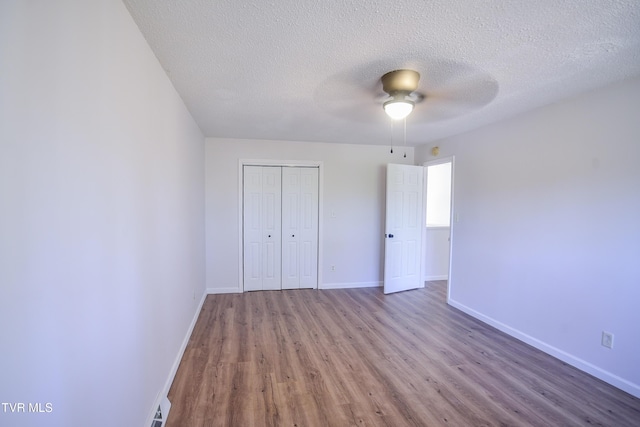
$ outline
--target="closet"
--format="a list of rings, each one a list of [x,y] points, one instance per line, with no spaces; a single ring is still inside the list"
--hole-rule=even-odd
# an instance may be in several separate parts
[[[318,276],[318,218],[319,176],[317,167],[289,166],[257,166],[243,165],[243,265],[244,291],[310,288],[317,288]]]

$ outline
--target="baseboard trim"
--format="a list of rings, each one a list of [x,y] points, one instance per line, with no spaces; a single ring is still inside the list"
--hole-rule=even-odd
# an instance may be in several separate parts
[[[481,321],[509,335],[534,347],[595,377],[636,397],[640,398],[640,386],[579,358],[546,343],[520,331],[496,320],[452,299],[448,298],[448,304]]]
[[[163,388],[157,396],[149,418],[144,426],[150,426],[155,414],[157,407],[161,406],[164,419],[165,421],[170,413],[171,404],[167,397],[170,388],[173,382],[183,356],[194,328],[198,318],[207,295],[208,294],[203,294],[184,337],[176,358],[169,373],[168,377]]]
[[[318,289],[339,289],[356,288],[379,287],[383,285],[383,282],[379,281],[373,282],[359,282],[337,283],[325,283],[320,285]]]
[[[201,299],[194,314],[191,322],[186,333],[176,358],[173,365],[166,383],[165,384],[163,395],[167,396],[169,390],[174,380],[176,374],[192,333],[197,321],[207,295],[203,294]]]
[[[446,275],[440,275],[426,276],[424,280],[427,281],[446,280],[448,280],[448,275],[444,274]]]
[[[243,292],[241,288],[237,287],[227,287],[223,288],[207,288],[206,291],[207,294],[222,294],[237,293],[241,293]]]
[[[375,287],[379,287],[383,286],[383,282],[380,281],[376,282],[358,282],[336,283],[327,283],[319,285],[318,289],[337,289],[360,288]],[[242,289],[235,287],[225,287],[223,288],[207,288],[206,291],[207,294],[220,294],[239,293],[243,293]]]

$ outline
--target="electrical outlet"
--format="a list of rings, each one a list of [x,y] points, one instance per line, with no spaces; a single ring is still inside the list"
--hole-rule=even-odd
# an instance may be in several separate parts
[[[331,271],[335,271],[335,267],[333,264],[331,267]]]
[[[614,336],[613,334],[609,332],[604,331],[602,332],[601,345],[603,346],[612,349],[613,347],[613,340]]]

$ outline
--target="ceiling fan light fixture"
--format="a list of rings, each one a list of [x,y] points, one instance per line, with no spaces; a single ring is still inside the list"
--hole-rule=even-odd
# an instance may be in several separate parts
[[[405,98],[406,97],[398,98],[395,97],[390,100],[385,102],[383,105],[384,110],[388,116],[395,120],[400,120],[406,118],[413,110],[414,106],[414,102]]]

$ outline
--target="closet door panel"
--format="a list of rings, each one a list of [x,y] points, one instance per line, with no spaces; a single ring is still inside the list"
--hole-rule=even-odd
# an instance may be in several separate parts
[[[244,291],[280,289],[281,273],[281,168],[277,167],[243,166],[243,261]]]
[[[281,194],[281,167],[263,167],[262,174],[263,178],[262,193],[262,218],[263,258],[262,256],[263,265],[262,290],[277,290],[281,289],[281,260],[282,252],[281,247],[282,243],[281,236],[282,231],[281,226],[281,211],[282,207]]]
[[[300,245],[299,246],[300,238],[300,168],[286,167],[282,170],[283,183],[282,187],[283,199],[282,213],[283,235],[283,263],[282,267],[283,271],[282,289],[296,289],[300,287],[299,259]]]
[[[300,168],[300,193],[301,197],[300,216],[300,222],[301,226],[299,231],[301,252],[300,257],[300,265],[299,269],[300,275],[300,288],[316,288],[318,279],[318,222],[319,214],[318,210],[319,190],[318,168]]]
[[[243,182],[243,264],[244,286],[244,291],[258,290],[262,290],[262,248],[263,244],[262,233],[262,168],[253,166],[244,166]]]

